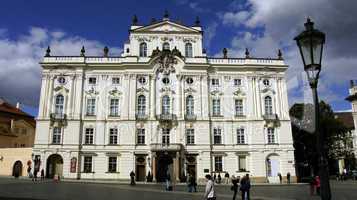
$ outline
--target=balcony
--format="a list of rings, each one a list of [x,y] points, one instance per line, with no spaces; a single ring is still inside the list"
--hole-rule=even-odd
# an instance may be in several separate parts
[[[265,114],[267,115],[263,115],[263,119],[266,121],[266,125],[269,126],[275,127],[280,126],[280,124],[279,119],[277,114]]]
[[[185,120],[190,121],[195,121],[197,117],[196,116],[195,114],[185,114]]]
[[[161,121],[175,121],[177,120],[177,116],[174,114],[159,114],[161,115],[157,115],[156,118]]]
[[[67,115],[62,113],[51,113],[50,116],[50,122],[52,127],[56,121],[58,124],[58,126],[66,126],[67,124]]]
[[[144,113],[138,113],[134,116],[136,116],[136,120],[147,120],[148,119],[148,115]]]
[[[170,144],[156,143],[152,143],[151,145],[150,143],[151,151],[180,151],[182,147],[182,145],[180,144]]]

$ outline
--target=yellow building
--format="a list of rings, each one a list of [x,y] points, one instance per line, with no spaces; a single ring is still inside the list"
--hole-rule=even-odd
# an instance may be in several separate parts
[[[0,99],[0,175],[26,175],[27,163],[32,162],[32,148],[34,143],[35,131],[35,122],[34,117],[24,112],[19,109],[19,103],[16,107]]]

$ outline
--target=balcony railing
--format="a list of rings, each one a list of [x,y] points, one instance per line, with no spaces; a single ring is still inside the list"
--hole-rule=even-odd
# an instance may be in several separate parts
[[[136,116],[136,120],[147,120],[148,116],[147,114],[143,113],[137,113]]]
[[[151,151],[180,151],[182,147],[182,145],[180,144],[170,144],[156,143],[152,143],[151,145],[150,143]]]
[[[50,117],[51,126],[54,125],[55,122],[57,122],[59,126],[66,126],[67,124],[67,115],[62,113],[52,113],[51,112]]]
[[[195,114],[185,114],[185,120],[191,121],[195,121],[197,117],[196,116]]]
[[[264,116],[263,114],[263,119],[266,120],[275,121],[273,120],[278,120],[278,115],[276,114],[265,114]]]
[[[161,115],[157,115],[156,118],[161,121],[175,121],[177,120],[177,116],[174,114],[159,114]]]
[[[60,113],[51,113],[50,115],[50,119],[53,120],[66,120],[67,117],[66,114]]]

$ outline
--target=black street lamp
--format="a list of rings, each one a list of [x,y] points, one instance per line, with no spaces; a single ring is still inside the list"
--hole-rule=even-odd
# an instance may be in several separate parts
[[[319,116],[320,112],[319,107],[319,103],[317,91],[318,80],[321,69],[321,63],[323,48],[325,41],[325,34],[321,32],[313,27],[314,23],[308,18],[306,23],[304,24],[306,29],[293,39],[296,41],[300,51],[304,66],[304,70],[307,74],[308,80],[313,94],[313,98],[315,110],[315,130],[317,145],[317,151],[319,159],[318,161],[319,165],[319,175],[321,183],[321,191],[320,195],[322,200],[331,200],[331,193],[329,179],[328,165],[326,153],[324,146],[324,139],[325,141],[324,133],[320,132],[320,128]]]

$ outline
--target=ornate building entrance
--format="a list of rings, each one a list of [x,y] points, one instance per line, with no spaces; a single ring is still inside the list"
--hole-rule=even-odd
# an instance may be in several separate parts
[[[54,155],[49,156],[47,160],[46,177],[49,178],[53,178],[56,174],[60,177],[62,177],[63,173],[63,160],[61,156],[57,154],[52,154]]]

